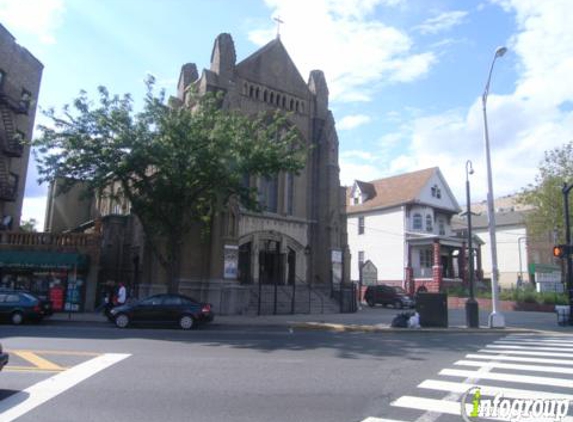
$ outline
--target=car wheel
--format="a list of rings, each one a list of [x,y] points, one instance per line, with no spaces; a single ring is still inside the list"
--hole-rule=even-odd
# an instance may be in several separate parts
[[[374,307],[375,306],[375,302],[371,299],[367,299],[367,301],[366,301],[368,306],[370,307]]]
[[[122,328],[126,328],[129,324],[130,321],[128,316],[125,314],[119,314],[115,319],[115,323],[117,327]]]
[[[402,309],[403,307],[402,301],[398,300],[394,302],[394,308],[397,309]]]
[[[24,318],[22,313],[17,311],[18,312],[14,312],[11,316],[11,321],[13,325],[19,325],[23,323]]]
[[[185,330],[189,330],[195,326],[195,322],[192,316],[188,315],[185,315],[180,318],[179,323],[180,327]]]

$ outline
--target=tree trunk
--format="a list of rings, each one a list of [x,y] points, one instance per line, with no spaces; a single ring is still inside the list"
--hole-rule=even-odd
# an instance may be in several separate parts
[[[182,243],[180,235],[173,235],[169,236],[168,253],[168,264],[167,268],[168,284],[168,293],[173,294],[179,293],[180,270],[181,258],[181,251]]]

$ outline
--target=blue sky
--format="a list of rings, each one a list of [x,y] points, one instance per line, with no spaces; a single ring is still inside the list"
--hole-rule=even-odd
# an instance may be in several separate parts
[[[464,203],[465,161],[473,160],[472,190],[475,200],[484,200],[487,187],[480,98],[496,46],[507,45],[508,53],[496,62],[488,105],[495,196],[513,193],[532,182],[544,151],[573,140],[573,28],[567,18],[573,15],[573,1],[561,0],[309,0],[0,0],[0,22],[45,65],[39,101],[39,107],[60,106],[70,101],[82,88],[93,94],[98,85],[106,85],[112,92],[133,94],[137,98],[143,95],[145,74],[153,74],[168,93],[174,93],[180,67],[187,62],[195,62],[200,69],[208,67],[214,38],[221,32],[232,33],[239,62],[276,36],[275,16],[282,16],[281,38],[305,80],[312,69],[323,69],[330,87],[330,106],[336,119],[340,145],[341,180],[348,185],[355,179],[368,180],[439,165],[459,202]],[[23,216],[43,221],[46,186],[37,187],[33,165],[28,176]]]

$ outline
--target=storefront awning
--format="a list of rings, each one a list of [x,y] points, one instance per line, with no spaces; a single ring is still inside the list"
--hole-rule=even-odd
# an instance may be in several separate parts
[[[24,268],[55,269],[84,269],[88,267],[88,256],[75,253],[44,252],[38,251],[0,251],[0,267],[9,268]]]

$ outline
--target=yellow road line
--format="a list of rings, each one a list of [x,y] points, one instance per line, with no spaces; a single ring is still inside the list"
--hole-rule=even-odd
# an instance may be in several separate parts
[[[43,358],[32,352],[28,351],[13,351],[12,353],[29,362],[36,366],[36,368],[42,370],[62,371],[65,369],[60,366]]]
[[[74,351],[68,351],[46,350],[24,350],[20,349],[18,350],[14,350],[6,349],[7,353],[27,352],[31,352],[36,354],[49,355],[75,356],[99,356],[103,353],[90,352]]]
[[[54,369],[42,369],[37,367],[25,366],[12,366],[8,365],[3,368],[3,371],[20,372],[61,372],[65,370],[69,369],[69,367],[62,367],[58,370]]]

